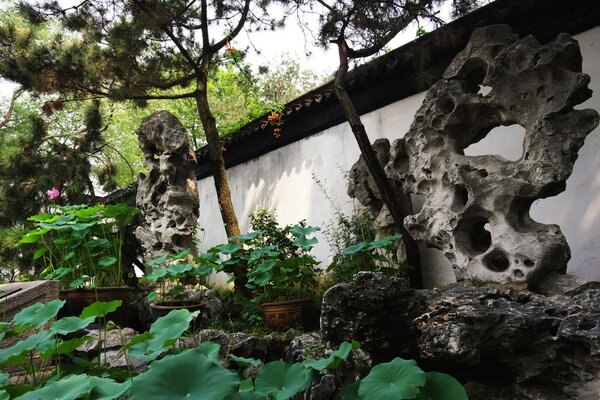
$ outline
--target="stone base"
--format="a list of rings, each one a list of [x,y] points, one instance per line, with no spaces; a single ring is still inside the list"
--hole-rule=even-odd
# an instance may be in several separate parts
[[[336,285],[326,292],[323,301],[321,320],[322,337],[333,345],[345,340],[359,340],[364,350],[370,353],[377,362],[386,361],[396,356],[416,359],[422,367],[449,373],[465,384],[471,400],[506,399],[584,400],[598,398],[600,383],[600,288],[596,285],[584,285],[581,290],[569,290],[570,295],[545,296],[511,286],[495,285],[470,286],[458,284],[442,289],[413,290],[404,279],[386,277],[381,274],[365,272],[358,274],[352,283]]]

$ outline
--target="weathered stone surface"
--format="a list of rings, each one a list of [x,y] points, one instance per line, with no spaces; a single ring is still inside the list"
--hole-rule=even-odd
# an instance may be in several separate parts
[[[108,330],[105,338],[103,330],[100,336],[98,329],[90,329],[86,330],[85,334],[93,339],[82,344],[76,350],[76,355],[93,362],[101,361],[101,364],[109,368],[127,368],[129,362],[129,368],[136,373],[144,371],[147,367],[147,363],[131,358],[125,356],[123,348],[123,344],[129,343],[138,333],[130,328],[124,328],[119,331],[119,329]]]
[[[592,110],[576,110],[572,108],[590,97],[589,76],[581,72],[581,55],[577,42],[564,33],[548,44],[539,44],[532,35],[521,39],[506,25],[496,25],[479,29],[474,32],[468,45],[453,61],[440,80],[430,89],[407,135],[393,144],[386,171],[390,178],[401,182],[405,192],[423,195],[426,201],[421,212],[405,218],[405,226],[415,239],[442,250],[452,264],[458,280],[466,279],[483,282],[527,282],[531,285],[551,271],[564,272],[571,252],[558,226],[540,224],[529,217],[529,209],[534,200],[555,195],[563,191],[586,135],[598,125],[598,114]],[[526,129],[522,157],[515,162],[494,155],[464,156],[463,149],[483,139],[494,127],[517,124]],[[480,86],[491,87],[491,91],[484,95],[478,93]]]
[[[352,283],[334,286],[324,295],[322,330],[323,339],[332,346],[344,340],[360,339],[360,332],[364,329],[369,333],[362,347],[376,356],[382,356],[376,344],[382,343],[388,351],[385,355],[388,359],[396,355],[433,362],[438,370],[446,364],[446,372],[459,377],[467,386],[471,400],[484,399],[579,399],[597,399],[600,382],[600,288],[588,284],[569,295],[544,296],[525,290],[515,289],[514,285],[498,285],[468,286],[461,284],[442,289],[410,290],[405,282],[376,273],[365,272],[358,275]],[[393,301],[376,293],[390,290],[406,299]],[[396,326],[395,330],[372,329],[372,326]],[[406,342],[416,343],[407,347]]]
[[[282,342],[276,337],[271,335],[259,336],[255,336],[240,332],[229,334],[221,330],[213,329],[206,329],[200,331],[192,337],[184,337],[180,339],[182,347],[196,347],[199,343],[208,341],[216,343],[221,346],[219,355],[222,359],[227,352],[240,357],[252,358],[270,361],[280,359],[282,354]]]
[[[209,323],[223,318],[225,313],[224,307],[222,302],[217,291],[212,289],[210,290],[206,290],[202,295],[200,302],[201,307],[200,322]]]
[[[193,236],[199,214],[199,199],[195,175],[196,157],[189,143],[187,131],[176,117],[167,111],[159,111],[146,118],[136,132],[148,171],[148,176],[140,176],[136,198],[137,205],[142,211],[144,221],[136,230],[136,235],[141,242],[146,260],[159,257],[170,252],[177,252],[184,249],[194,249]]]
[[[366,351],[372,354],[414,352],[416,348],[416,332],[411,322],[425,311],[426,304],[425,297],[418,291],[411,289],[407,281],[399,278],[388,278],[379,273],[359,272],[352,282],[339,284],[329,289],[324,295],[321,311],[321,334],[328,341],[335,343],[357,340]]]

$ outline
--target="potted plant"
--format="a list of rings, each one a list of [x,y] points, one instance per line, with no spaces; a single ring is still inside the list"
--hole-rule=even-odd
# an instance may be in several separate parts
[[[146,264],[152,271],[140,279],[155,284],[155,289],[148,296],[154,320],[167,314],[172,310],[183,309],[194,311],[200,310],[200,298],[206,287],[206,278],[214,271],[213,260],[205,255],[192,259],[191,250],[185,250],[175,254],[169,254],[154,260],[150,260]]]
[[[316,284],[316,266],[320,263],[308,252],[317,242],[316,238],[307,237],[321,228],[309,227],[303,223],[283,228],[289,241],[270,241],[271,244],[265,245],[264,231],[257,231],[253,233],[253,243],[245,243],[253,249],[248,253],[248,287],[260,293],[254,301],[258,302],[263,309],[267,323],[277,328],[284,328],[293,326],[297,322],[304,324],[308,322],[312,305],[311,296]]]
[[[124,310],[131,299],[133,289],[125,284],[125,272],[122,257],[125,229],[139,211],[137,208],[124,204],[87,206],[83,205],[61,206],[53,206],[49,212],[37,214],[27,219],[34,224],[35,228],[26,233],[19,242],[19,246],[34,245],[36,249],[33,259],[41,262],[44,268],[41,274],[42,278],[61,280],[61,298],[67,300],[67,308],[75,315],[79,315],[83,308],[97,301],[123,300],[124,306],[119,309]],[[112,315],[116,321],[124,319],[119,315]]]

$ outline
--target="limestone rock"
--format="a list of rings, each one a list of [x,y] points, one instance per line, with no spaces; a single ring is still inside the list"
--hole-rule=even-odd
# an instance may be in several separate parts
[[[551,271],[564,273],[570,250],[558,226],[538,223],[529,216],[530,206],[535,200],[555,195],[563,191],[585,137],[598,125],[598,113],[592,110],[576,110],[572,108],[590,97],[589,76],[581,72],[582,57],[577,42],[566,34],[560,34],[551,42],[540,45],[533,36],[520,38],[506,25],[495,25],[475,30],[466,48],[456,56],[440,80],[428,92],[408,133],[393,144],[386,172],[390,178],[399,181],[406,192],[426,196],[426,201],[421,212],[405,218],[405,226],[416,240],[441,250],[452,263],[457,279],[499,283],[522,282],[533,284]],[[462,150],[484,138],[494,127],[517,124],[526,129],[521,159],[510,161],[495,155],[465,156]],[[488,94],[479,94],[480,86],[492,87]]]
[[[359,272],[352,282],[335,285],[324,294],[321,310],[321,334],[328,341],[337,344],[343,341],[357,340],[361,343],[361,347],[371,354],[390,353],[404,353],[416,350],[416,332],[412,325],[412,321],[424,312],[426,304],[424,296],[418,291],[411,289],[407,281],[399,278],[386,278],[382,273]]]
[[[435,366],[435,370],[449,373],[465,383],[471,400],[504,399],[584,400],[597,398],[600,385],[600,289],[592,285],[585,285],[571,296],[566,295],[546,296],[518,289],[511,285],[488,284],[480,286],[456,285],[441,289],[411,290],[405,281],[395,278],[387,278],[379,273],[364,272],[358,275],[352,283],[335,285],[324,296],[321,336],[333,347],[343,340],[357,339],[363,343],[362,347],[380,359],[390,359],[396,356],[417,359]],[[395,300],[382,294],[391,290],[403,299]],[[386,352],[379,351],[378,344],[382,345]],[[364,336],[360,335],[362,330],[368,333]],[[375,326],[388,328],[371,329]]]
[[[168,253],[194,248],[193,237],[199,214],[199,198],[195,174],[196,157],[189,143],[187,131],[176,117],[167,111],[159,111],[146,118],[136,132],[145,160],[145,164],[148,169],[148,176],[140,176],[136,198],[137,206],[142,210],[143,222],[136,230],[136,235],[143,247],[145,260],[156,258]]]
[[[215,329],[205,329],[200,331],[193,337],[184,337],[180,339],[181,346],[191,348],[198,346],[199,343],[208,341],[216,343],[220,345],[220,350],[219,357],[224,358],[229,348],[229,353],[241,357],[260,359],[267,362],[280,359],[283,346],[279,339],[273,335],[255,336],[240,332],[229,334],[224,331]]]

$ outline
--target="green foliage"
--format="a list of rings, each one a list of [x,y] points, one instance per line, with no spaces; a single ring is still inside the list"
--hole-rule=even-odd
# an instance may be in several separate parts
[[[166,316],[158,318],[152,325],[149,331],[139,337],[131,345],[128,352],[131,357],[146,361],[153,360],[169,349],[176,341],[188,328],[191,321],[197,316],[199,312],[191,312],[185,309],[178,309],[170,312]]]
[[[65,303],[65,301],[58,300],[54,300],[45,304],[39,303],[35,304],[22,310],[13,317],[13,324],[38,328],[47,323],[50,319],[55,317],[60,309]]]
[[[165,357],[152,363],[148,371],[134,378],[131,390],[131,400],[146,400],[159,399],[164,400],[195,399],[218,400],[224,399],[227,395],[236,392],[239,386],[239,379],[237,375],[221,366],[216,364],[196,349],[189,349],[179,354]]]
[[[41,259],[45,267],[43,274],[47,279],[60,279],[63,287],[89,286],[96,287],[120,287],[124,285],[122,258],[122,249],[125,229],[139,209],[123,204],[114,205],[84,206],[55,206],[51,212],[38,214],[29,218],[36,228],[30,231],[21,238],[19,246],[35,246],[34,259]]]
[[[333,371],[341,379],[341,363],[349,357],[352,350],[358,348],[358,343],[344,342],[327,357],[320,360],[309,359],[303,363],[287,363],[277,361],[265,364],[254,378],[241,379],[242,368],[249,366],[260,366],[261,361],[229,355],[229,359],[240,368],[238,374],[224,367],[218,359],[219,344],[206,342],[193,349],[181,350],[174,347],[178,339],[189,326],[190,320],[198,314],[179,309],[155,321],[148,332],[133,338],[126,346],[130,357],[139,357],[150,362],[149,369],[136,376],[130,371],[117,380],[108,377],[111,371],[104,369],[93,363],[79,362],[79,373],[70,375],[61,373],[63,367],[59,364],[53,376],[39,380],[32,374],[34,385],[20,385],[8,384],[8,375],[0,373],[0,399],[59,399],[63,400],[86,399],[106,400],[123,398],[151,400],[196,398],[201,399],[236,399],[287,400],[306,390],[316,375],[314,371]],[[465,391],[453,377],[435,372],[424,373],[414,361],[398,359],[375,366],[363,380],[341,389],[342,399],[393,399],[468,400]],[[71,359],[76,348],[89,338],[85,337],[64,341],[53,337],[53,332],[65,334],[85,325],[87,320],[71,317],[56,321],[50,330],[35,329],[35,333],[11,347],[0,350],[0,366],[22,365],[24,371],[35,371],[34,365],[27,365],[36,352],[45,357],[58,354]],[[55,303],[48,306],[36,304],[28,309],[9,326],[3,325],[0,337],[14,336],[38,322],[38,315],[49,315],[41,310],[57,308]],[[113,307],[108,303],[98,303],[89,309],[90,318],[100,317]]]
[[[147,281],[159,286],[147,296],[150,303],[155,301],[163,305],[174,305],[175,303],[184,305],[193,304],[195,299],[190,297],[191,291],[200,284],[203,289],[207,284],[207,278],[213,271],[218,270],[218,265],[205,256],[196,258],[193,264],[189,262],[183,262],[191,255],[191,250],[184,250],[176,254],[169,254],[156,259],[150,260],[145,264],[152,269],[150,273],[141,278],[141,281]]]
[[[264,365],[257,375],[255,381],[255,391],[263,395],[267,398],[277,400],[285,400],[307,389],[312,381],[312,373],[301,364],[290,364],[280,361],[275,361]]]
[[[359,387],[358,392],[362,399],[369,400],[378,400],[383,398],[406,399],[414,399],[419,392],[419,387],[424,386],[426,382],[425,373],[419,368],[414,360],[404,360],[400,358],[395,358],[392,362],[376,365],[371,371],[368,376],[363,379]]]

